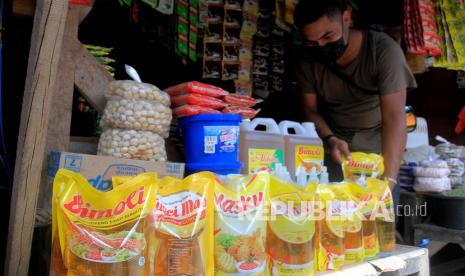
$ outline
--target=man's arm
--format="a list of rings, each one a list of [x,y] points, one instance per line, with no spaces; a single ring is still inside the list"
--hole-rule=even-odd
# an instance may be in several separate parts
[[[380,99],[382,118],[382,152],[385,162],[385,171],[384,176],[394,180],[397,179],[398,174],[405,147],[407,135],[406,129],[405,116],[406,90],[393,93],[388,93],[381,96]],[[390,186],[393,190],[395,182],[390,181]]]
[[[318,112],[317,97],[315,93],[307,93],[303,94],[304,114],[306,121],[314,122],[318,133],[321,138],[327,137],[334,134],[333,133],[322,116]],[[350,152],[348,146],[346,142],[333,136],[327,140],[331,150],[330,154],[337,163],[341,164],[343,156],[345,156],[350,159]]]

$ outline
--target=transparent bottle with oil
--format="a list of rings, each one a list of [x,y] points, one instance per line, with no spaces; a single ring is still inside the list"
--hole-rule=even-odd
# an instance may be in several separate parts
[[[345,256],[345,263],[353,263],[362,261],[364,258],[363,228],[363,223],[361,211],[360,206],[361,208],[360,200],[351,192],[348,184],[341,188],[346,189],[346,192],[350,197],[347,202],[347,217],[345,221],[345,234],[344,238]]]

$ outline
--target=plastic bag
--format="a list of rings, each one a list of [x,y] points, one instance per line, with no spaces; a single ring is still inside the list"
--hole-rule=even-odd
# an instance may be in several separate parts
[[[265,248],[267,220],[266,221],[269,181],[269,173],[263,172],[250,176],[230,175],[222,182],[216,184],[215,189],[215,275],[266,275],[267,267],[267,257]]]
[[[250,107],[256,106],[257,100],[251,97],[242,95],[238,95],[230,94],[232,95],[225,96],[223,97],[223,101],[227,104],[235,106]]]
[[[172,102],[173,106],[192,105],[210,108],[215,109],[220,109],[225,107],[226,105],[224,102],[216,98],[199,94],[191,93],[193,94],[188,94],[177,96],[173,96],[171,100],[172,100]]]
[[[361,175],[363,174],[367,176],[374,177],[381,176],[384,172],[384,161],[383,157],[377,154],[371,154],[359,152],[354,152],[350,154],[352,158],[350,160],[344,159],[343,164],[344,178],[347,180],[355,181],[355,182],[359,180]]]
[[[215,86],[194,81],[188,82],[173,86],[164,90],[172,96],[188,93],[193,93],[200,94],[217,98],[224,96],[229,95],[229,92],[221,88]]]
[[[153,227],[149,216],[155,204],[155,196],[157,188],[157,176],[153,173],[145,173],[134,177],[108,192],[102,192],[93,188],[82,175],[61,168],[54,179],[52,211],[53,215],[52,230],[52,270],[57,275],[120,275],[124,274],[139,275],[145,275],[149,274],[152,259],[149,253],[153,251],[151,240]]]
[[[157,87],[151,84],[145,83],[140,83],[135,81],[129,80],[120,80],[116,81],[112,81],[105,92],[105,98],[110,99],[117,97],[124,99],[141,100],[154,101],[164,105],[165,106],[170,107],[170,98],[167,93],[162,91]]]
[[[155,242],[156,249],[154,258],[155,266],[155,275],[213,275],[214,271],[213,254],[213,223],[214,216],[213,195],[213,188],[215,181],[213,174],[204,172],[191,175],[183,180],[167,177],[163,178],[160,182],[160,188],[157,197],[157,203],[153,213],[153,219],[156,225]]]
[[[308,185],[305,190],[292,183],[286,183],[272,176],[270,186],[270,218],[268,223],[267,250],[270,258],[273,275],[294,275],[299,276],[314,275],[314,263],[313,240],[315,232],[315,226],[313,210],[313,206],[315,185]]]
[[[260,111],[255,110],[251,108],[245,107],[236,106],[232,106],[230,107],[224,108],[222,111],[222,113],[229,114],[236,114],[240,115],[244,118],[248,118],[251,119],[255,117],[258,113]]]
[[[217,110],[205,107],[198,106],[192,105],[184,105],[173,109],[173,113],[175,117],[179,118],[183,117],[196,115],[201,114],[218,114],[222,113]]]

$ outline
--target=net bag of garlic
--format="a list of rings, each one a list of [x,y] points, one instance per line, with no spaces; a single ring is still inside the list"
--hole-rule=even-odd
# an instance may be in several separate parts
[[[102,134],[99,141],[98,150],[98,155],[112,156],[119,158],[134,159],[150,161],[166,161],[167,159],[164,139],[160,136],[149,131],[142,131],[118,129],[107,129]]]

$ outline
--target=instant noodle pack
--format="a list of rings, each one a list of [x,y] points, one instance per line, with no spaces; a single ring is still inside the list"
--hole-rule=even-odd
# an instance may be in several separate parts
[[[386,181],[364,176],[364,171],[356,181],[350,180],[340,183],[326,183],[323,170],[321,181],[310,182],[304,187],[276,177],[264,171],[249,175],[216,176],[209,172],[196,173],[182,180],[171,177],[158,178],[155,173],[143,173],[136,176],[116,176],[112,178],[112,187],[107,191],[98,191],[81,175],[61,168],[55,177],[53,191],[52,274],[59,275],[221,275],[229,276],[246,275],[256,276],[261,275],[313,275],[315,271],[338,270],[343,264],[356,262],[375,257],[381,252],[393,252],[395,244],[392,197]],[[359,159],[354,160],[366,165],[376,159]],[[366,173],[383,173],[371,170]]]

